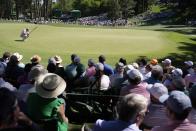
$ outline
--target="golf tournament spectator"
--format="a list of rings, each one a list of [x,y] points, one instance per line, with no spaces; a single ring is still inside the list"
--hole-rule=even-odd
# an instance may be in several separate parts
[[[196,125],[192,124],[187,118],[192,107],[191,102],[189,97],[182,92],[180,91],[174,91],[168,96],[169,95],[164,95],[159,98],[160,101],[165,103],[167,111],[166,109],[166,112],[168,117],[170,121],[166,125],[157,127],[155,127],[151,130],[153,131],[166,131],[164,130],[171,131],[193,131],[196,129]]]

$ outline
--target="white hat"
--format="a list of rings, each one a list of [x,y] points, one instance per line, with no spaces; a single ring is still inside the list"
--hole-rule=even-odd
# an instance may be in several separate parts
[[[39,95],[44,98],[55,98],[64,92],[66,88],[66,82],[59,76],[55,74],[51,73],[48,73],[44,75],[39,77],[37,81],[36,82],[35,87],[36,85],[36,91],[38,94]]]
[[[16,56],[17,60],[20,61],[22,60],[23,56],[21,55],[17,52],[12,55]]]
[[[175,68],[177,69],[172,70],[172,74],[175,76],[182,76],[183,74],[182,70],[179,68]]]
[[[128,74],[127,74],[130,79],[134,79],[138,77],[142,79],[142,77],[140,76],[142,76],[140,72],[136,69],[135,69],[128,71]]]
[[[56,62],[57,63],[61,63],[62,61],[61,57],[56,55],[55,57],[54,55],[54,58]]]
[[[192,61],[185,61],[184,63],[189,66],[193,66],[194,65]]]
[[[139,67],[139,65],[135,62],[132,64],[135,69],[138,69]]]
[[[160,97],[166,94],[168,94],[168,90],[163,84],[159,83],[155,83],[154,85],[150,84],[148,85],[147,89],[150,93],[151,95],[155,97],[155,98],[159,100]]]
[[[124,68],[127,74],[131,71],[130,70],[136,69],[132,66],[134,65],[126,65]]]
[[[100,90],[107,90],[108,89],[110,84],[110,80],[108,76],[106,75],[102,75],[101,77]]]
[[[171,64],[171,60],[169,59],[164,59],[166,60],[162,61],[162,63],[167,64]]]
[[[101,63],[97,63],[96,66],[96,70],[104,71],[104,65]]]
[[[5,70],[5,66],[1,61],[0,64],[0,76],[2,76],[4,74]]]

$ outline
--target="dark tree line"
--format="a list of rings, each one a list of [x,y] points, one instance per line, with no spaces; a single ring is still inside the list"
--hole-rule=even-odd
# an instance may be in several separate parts
[[[9,19],[14,18],[18,19],[22,15],[31,19],[40,18],[42,17],[46,19],[52,17],[52,10],[55,9],[61,10],[61,12],[66,13],[74,9],[80,10],[82,14],[82,16],[89,16],[98,15],[103,13],[107,13],[109,18],[110,17],[113,21],[114,20],[118,18],[124,18],[126,19],[134,15],[147,11],[151,5],[158,1],[164,3],[168,6],[173,7],[171,8],[176,10],[175,11],[183,13],[187,15],[187,17],[193,18],[196,17],[196,0],[57,0],[57,3],[54,3],[53,0],[0,0],[0,18],[5,18]]]

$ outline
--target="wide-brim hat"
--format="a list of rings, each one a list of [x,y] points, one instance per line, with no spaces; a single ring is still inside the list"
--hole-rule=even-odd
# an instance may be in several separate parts
[[[16,56],[18,61],[21,61],[23,59],[23,55],[22,55],[17,52],[12,55]]]
[[[37,94],[44,98],[55,98],[64,92],[66,88],[66,82],[59,76],[55,74],[51,73],[47,73],[46,75],[43,75],[38,78],[35,85],[36,86],[36,90]]]
[[[31,59],[30,59],[32,63],[39,63],[41,61],[41,57],[38,55],[33,55],[35,56],[31,57]]]
[[[56,55],[55,57],[54,55],[54,58],[56,62],[57,63],[61,63],[62,61],[61,57]]]

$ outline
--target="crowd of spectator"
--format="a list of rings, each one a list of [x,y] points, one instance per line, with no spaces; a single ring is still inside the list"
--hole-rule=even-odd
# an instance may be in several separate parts
[[[37,55],[32,56],[29,63],[22,63],[23,55],[17,52],[13,53],[5,52],[0,60],[0,130],[4,131],[13,130],[11,131],[25,130],[40,131],[44,130],[49,131],[64,131],[68,130],[69,118],[65,112],[66,108],[66,103],[64,96],[69,92],[73,92],[73,90],[84,87],[89,87],[94,83],[94,89],[103,94],[107,94],[110,92],[119,97],[118,102],[114,103],[114,99],[112,99],[108,102],[113,104],[115,118],[109,121],[100,119],[97,120],[91,129],[84,125],[81,130],[106,131],[140,131],[144,129],[155,131],[196,131],[196,65],[190,60],[184,61],[183,65],[181,69],[172,65],[172,60],[168,58],[160,62],[154,58],[148,61],[144,58],[139,59],[137,62],[131,63],[127,63],[126,59],[120,58],[117,62],[114,68],[106,62],[106,58],[103,54],[98,57],[98,63],[90,57],[86,67],[81,61],[80,57],[76,54],[71,54],[71,63],[65,66],[63,65],[63,61],[60,56],[56,55],[48,59],[48,64],[45,68],[41,63],[41,56]],[[106,100],[103,96],[101,99]]]

